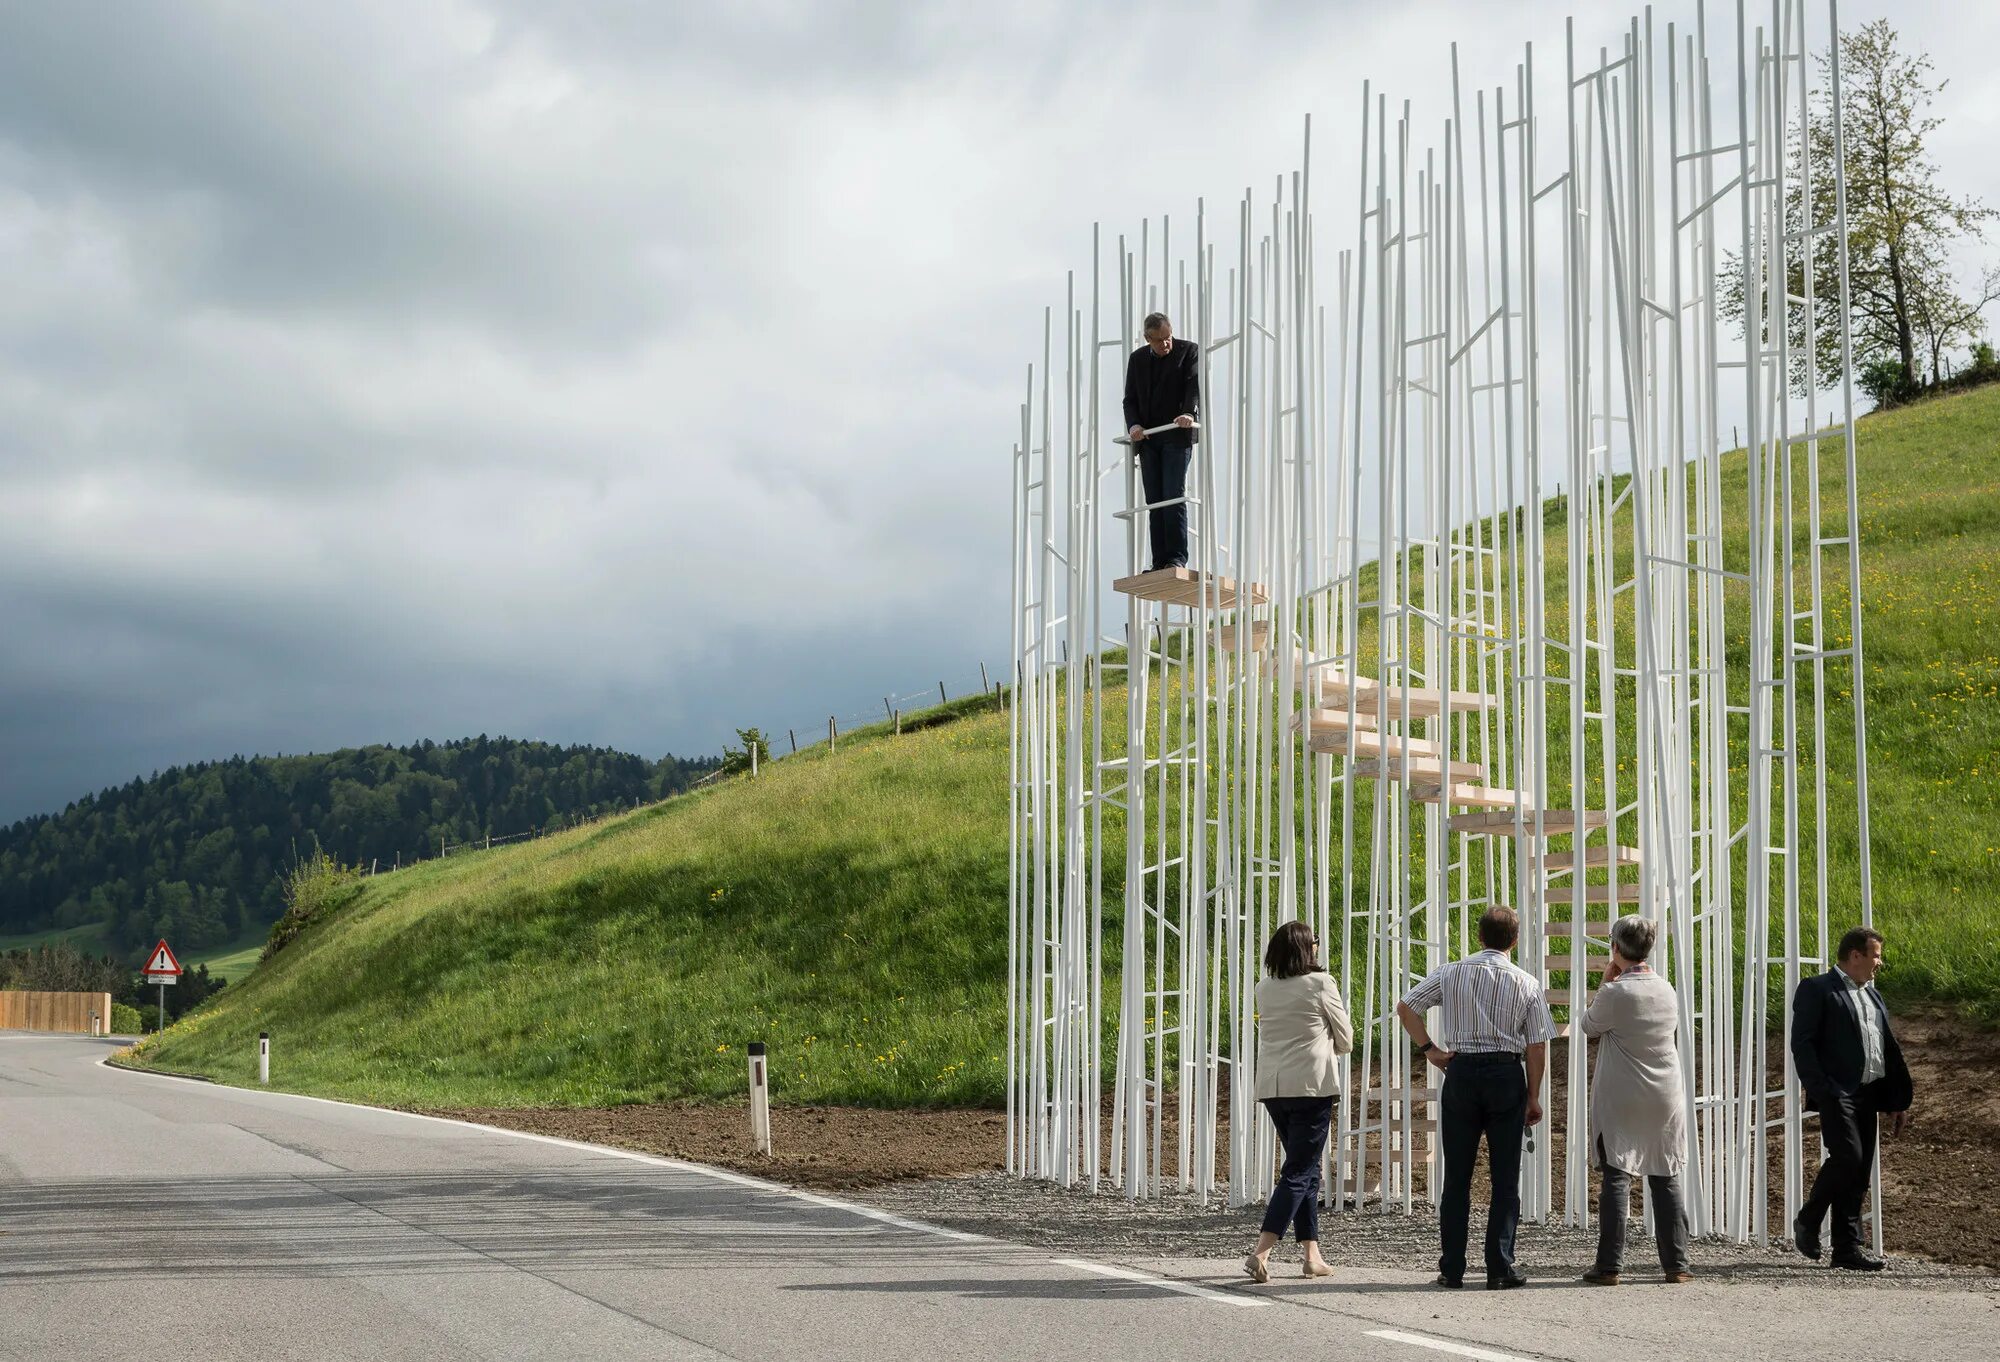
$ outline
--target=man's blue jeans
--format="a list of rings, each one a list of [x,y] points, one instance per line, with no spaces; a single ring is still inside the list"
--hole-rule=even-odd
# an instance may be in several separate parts
[[[1281,1237],[1289,1224],[1299,1242],[1318,1242],[1318,1207],[1323,1157],[1330,1126],[1333,1097],[1319,1097],[1284,1097],[1264,1099],[1264,1104],[1276,1127],[1285,1155],[1280,1175],[1269,1199],[1261,1229]]]

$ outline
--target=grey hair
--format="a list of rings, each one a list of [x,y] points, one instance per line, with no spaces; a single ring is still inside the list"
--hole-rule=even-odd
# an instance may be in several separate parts
[[[1164,312],[1152,312],[1145,317],[1142,324],[1142,334],[1148,334],[1163,328],[1171,328],[1170,318]]]
[[[1632,915],[1620,918],[1612,925],[1610,936],[1612,946],[1626,960],[1635,964],[1646,961],[1655,943],[1658,932],[1657,923],[1640,916]]]

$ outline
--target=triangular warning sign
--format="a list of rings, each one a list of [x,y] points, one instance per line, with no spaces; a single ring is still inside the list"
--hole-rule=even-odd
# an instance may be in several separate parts
[[[150,957],[149,962],[142,972],[148,974],[178,974],[183,972],[175,956],[166,942],[161,940]]]

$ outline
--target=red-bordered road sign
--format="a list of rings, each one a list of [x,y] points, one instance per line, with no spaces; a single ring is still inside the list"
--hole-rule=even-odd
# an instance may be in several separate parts
[[[166,941],[162,939],[151,954],[143,972],[148,983],[176,983],[183,969]]]

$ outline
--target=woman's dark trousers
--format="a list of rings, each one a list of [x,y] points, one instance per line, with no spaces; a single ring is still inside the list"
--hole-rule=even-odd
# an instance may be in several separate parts
[[[1269,1199],[1262,1225],[1263,1231],[1282,1237],[1289,1224],[1299,1242],[1317,1242],[1321,1168],[1330,1126],[1333,1098],[1329,1097],[1279,1097],[1264,1100],[1284,1150],[1283,1166]]]
[[[1632,1174],[1604,1163],[1601,1140],[1598,1150],[1603,1178],[1599,1203],[1600,1237],[1595,1266],[1599,1272],[1614,1274],[1621,1272],[1628,1222]],[[1688,1271],[1688,1236],[1681,1196],[1680,1176],[1648,1176],[1657,1250],[1663,1273],[1670,1275]]]
[[[1439,1205],[1442,1274],[1453,1281],[1463,1278],[1466,1261],[1472,1174],[1482,1136],[1487,1145],[1492,1188],[1485,1242],[1485,1263],[1489,1279],[1511,1271],[1520,1212],[1520,1170],[1528,1093],[1522,1057],[1516,1054],[1457,1052],[1447,1067],[1441,1095],[1441,1129],[1444,1163],[1444,1186]]]

